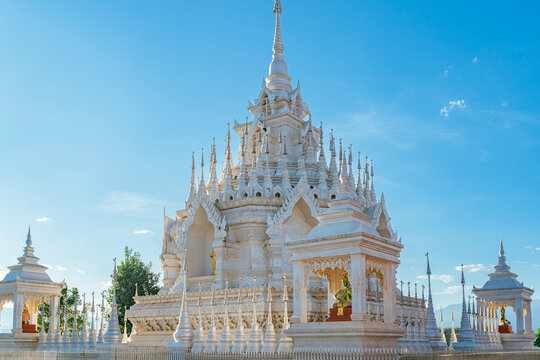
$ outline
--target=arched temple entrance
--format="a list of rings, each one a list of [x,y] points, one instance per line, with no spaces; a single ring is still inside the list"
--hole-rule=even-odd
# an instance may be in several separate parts
[[[208,220],[208,216],[203,206],[199,206],[194,216],[193,222],[187,232],[187,253],[188,259],[196,259],[198,260],[189,262],[189,271],[190,277],[209,276],[212,274],[213,270],[212,259],[209,254],[212,252],[212,245],[215,235],[214,225]]]

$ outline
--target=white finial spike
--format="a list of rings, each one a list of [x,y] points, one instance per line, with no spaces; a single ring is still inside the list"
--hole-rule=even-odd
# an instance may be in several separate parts
[[[267,86],[270,90],[283,89],[290,91],[292,90],[290,82],[290,78],[288,75],[287,65],[284,59],[283,51],[284,49],[282,38],[280,22],[280,17],[282,13],[282,8],[279,0],[275,0],[273,13],[276,17],[273,46],[272,45],[273,53],[272,60],[269,69],[269,75],[266,79]]]
[[[504,252],[502,237],[501,236],[500,241],[499,255],[500,257],[504,256],[505,253]]]

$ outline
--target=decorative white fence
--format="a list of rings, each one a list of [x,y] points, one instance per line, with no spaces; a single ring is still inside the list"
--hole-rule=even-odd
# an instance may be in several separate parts
[[[516,351],[490,351],[461,353],[457,352],[449,352],[434,354],[399,354],[397,350],[367,349],[360,353],[349,353],[341,351],[329,352],[303,352],[283,354],[269,353],[220,354],[216,353],[185,353],[169,349],[157,348],[115,348],[113,349],[101,349],[94,351],[80,352],[34,351],[12,350],[0,350],[0,360],[466,360],[470,359],[479,360],[536,360],[540,359],[540,350]]]
[[[397,350],[367,349],[362,352],[348,353],[343,351],[329,352],[309,352],[287,353],[282,354],[274,353],[253,353],[233,354],[229,353],[225,354],[215,353],[185,353],[169,349],[155,348],[114,348],[112,349],[99,349],[95,351],[78,352],[36,351],[0,351],[0,360],[88,360],[92,359],[101,360],[399,360],[399,354]]]

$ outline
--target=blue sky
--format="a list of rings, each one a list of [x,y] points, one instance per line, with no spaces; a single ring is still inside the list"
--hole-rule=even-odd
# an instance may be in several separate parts
[[[99,291],[108,279],[114,256],[121,258],[126,244],[136,250],[159,271],[163,206],[170,216],[182,206],[188,190],[190,153],[216,140],[221,155],[227,122],[247,116],[247,101],[256,97],[270,61],[273,30],[272,1],[241,1],[178,1],[8,2],[0,3],[0,228],[0,272],[16,262],[24,243],[27,226],[32,224],[34,243],[42,262],[51,266],[50,275],[57,281],[64,279],[86,292]],[[344,1],[283,1],[282,25],[286,59],[293,82],[300,79],[304,98],[309,104],[315,123],[322,121],[349,145],[375,159],[375,186],[378,193],[384,191],[392,222],[405,243],[398,280],[426,282],[416,278],[425,272],[425,251],[431,254],[433,272],[442,280],[433,280],[436,306],[459,303],[458,264],[472,265],[466,275],[467,282],[481,287],[497,257],[498,238],[503,237],[509,263],[525,284],[537,287],[540,262],[540,42],[537,20],[540,4],[528,0],[512,6],[506,2]],[[540,327],[540,316],[533,313],[536,327]]]

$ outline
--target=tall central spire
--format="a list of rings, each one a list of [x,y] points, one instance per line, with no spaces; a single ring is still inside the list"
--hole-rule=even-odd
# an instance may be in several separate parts
[[[269,74],[266,80],[267,87],[271,90],[283,89],[289,91],[293,90],[290,83],[290,78],[288,75],[287,65],[285,61],[283,52],[284,48],[282,38],[280,23],[280,16],[282,13],[282,9],[280,0],[275,0],[273,12],[276,18],[273,47],[273,52],[272,61],[269,67]]]

